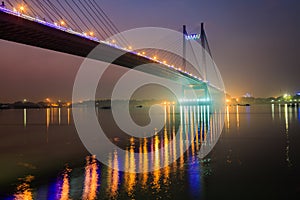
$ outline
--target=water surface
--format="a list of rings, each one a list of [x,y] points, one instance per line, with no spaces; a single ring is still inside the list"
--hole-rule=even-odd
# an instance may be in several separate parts
[[[215,133],[221,126],[215,116],[212,108],[192,106],[181,107],[173,105],[165,105],[165,127],[150,139],[139,139],[126,136],[113,124],[109,110],[99,109],[98,113],[103,118],[99,120],[110,132],[107,137],[115,143],[129,152],[123,160],[116,152],[112,152],[108,158],[109,167],[97,162],[95,156],[89,154],[77,135],[72,119],[72,110],[65,108],[18,110],[0,110],[0,132],[1,136],[0,145],[0,199],[131,199],[237,199],[274,199],[287,198],[292,199],[294,195],[300,193],[300,170],[298,153],[300,149],[300,107],[291,107],[287,105],[260,105],[248,107],[240,106],[230,106],[224,111],[225,119],[224,129],[220,138],[214,149],[203,160],[198,155],[201,145],[208,145],[218,137]],[[114,169],[122,165],[128,168],[135,169],[143,168],[169,161],[171,158],[172,164],[162,169],[147,173],[126,173]],[[135,159],[133,152],[150,152],[161,147],[171,141],[177,132],[182,135],[178,146],[171,146],[156,154]],[[133,110],[137,124],[147,124],[146,108],[137,108]],[[179,152],[185,148],[187,140],[193,140],[187,152]]]

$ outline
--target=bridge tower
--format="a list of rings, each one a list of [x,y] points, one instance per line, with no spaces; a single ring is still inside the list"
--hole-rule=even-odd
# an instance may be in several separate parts
[[[200,40],[199,42],[203,48],[202,51],[203,51],[202,53],[203,59],[202,57],[203,63],[202,62],[203,68],[203,78],[206,82],[206,69],[206,57],[207,53],[211,58],[212,56],[212,55],[209,47],[207,37],[204,28],[204,23],[201,23],[201,29],[200,34],[188,34],[187,30],[186,29],[186,25],[183,25],[183,50],[182,57],[183,55],[182,62],[182,66],[185,71],[186,67],[186,47],[188,40]]]
[[[182,56],[183,54],[183,59],[182,59],[183,61],[182,66],[185,71],[186,67],[186,36],[188,35],[186,29],[186,25],[183,25],[183,52]]]
[[[207,53],[211,58],[212,56],[208,43],[208,42],[204,28],[204,23],[201,23],[201,27],[200,34],[188,34],[186,27],[186,25],[183,25],[182,34],[183,32],[183,37],[182,66],[185,71],[187,66],[186,59],[186,47],[188,40],[199,40],[199,42],[203,48],[202,49],[202,62],[201,64],[203,68],[203,77],[204,83],[201,85],[190,85],[190,87],[183,86],[182,91],[182,93],[183,97],[188,98],[189,95],[187,94],[189,90],[196,90],[198,94],[197,95],[197,100],[201,99],[201,103],[203,103],[203,99],[206,103],[209,101],[210,97],[207,84],[207,68],[206,59]]]

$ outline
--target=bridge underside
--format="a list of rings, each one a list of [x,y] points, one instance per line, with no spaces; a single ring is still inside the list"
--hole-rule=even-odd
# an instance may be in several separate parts
[[[47,49],[78,56],[85,57],[97,46],[100,50],[101,54],[92,59],[110,62],[112,57],[119,57],[112,63],[114,64],[128,68],[133,68],[145,64],[150,64],[149,66],[144,72],[174,81],[179,82],[187,82],[194,87],[202,87],[207,84],[193,77],[171,68],[165,66],[152,60],[137,55],[133,53],[118,49],[106,44],[100,43],[50,27],[46,26],[42,24],[3,12],[0,12],[0,38],[4,40]]]

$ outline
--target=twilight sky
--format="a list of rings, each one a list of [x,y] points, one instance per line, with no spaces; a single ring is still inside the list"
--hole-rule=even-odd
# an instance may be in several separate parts
[[[241,1],[236,0],[220,1],[189,0],[185,1],[167,0],[154,0],[150,1],[132,0],[101,0],[101,6],[121,31],[133,28],[150,26],[170,28],[176,30],[180,30],[183,24],[187,24],[187,29],[194,32],[199,30],[200,23],[204,22],[207,35],[214,59],[222,75],[228,93],[234,96],[240,96],[247,92],[257,97],[277,96],[286,92],[293,93],[300,90],[300,50],[299,46],[300,42],[300,1],[294,0],[263,0]],[[0,72],[0,102],[19,100],[25,98],[36,101],[50,97],[57,99],[70,100],[74,78],[82,59],[77,57],[12,43],[0,40],[0,53],[1,57]]]

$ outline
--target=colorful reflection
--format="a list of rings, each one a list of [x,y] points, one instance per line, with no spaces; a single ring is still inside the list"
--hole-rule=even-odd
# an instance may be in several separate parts
[[[209,105],[181,106],[171,105],[164,105],[165,114],[164,116],[165,126],[160,132],[156,132],[155,136],[148,138],[134,138],[132,137],[125,141],[126,147],[126,154],[124,158],[119,157],[117,151],[111,153],[108,158],[108,166],[103,166],[102,175],[100,176],[99,164],[95,156],[87,156],[85,167],[75,173],[68,168],[65,169],[55,185],[48,194],[48,199],[58,199],[62,200],[73,199],[80,199],[93,200],[102,197],[106,199],[117,199],[122,198],[119,193],[120,189],[126,191],[126,198],[137,199],[136,191],[141,189],[146,191],[150,190],[155,193],[159,193],[166,190],[173,185],[175,180],[187,178],[192,185],[191,190],[201,192],[201,187],[202,181],[201,176],[201,158],[197,156],[201,153],[201,149],[208,149],[215,143],[218,138],[217,133],[222,129],[221,116]],[[45,110],[46,118],[46,127],[48,128],[54,123],[59,124],[70,123],[70,109],[49,108]],[[18,187],[19,192],[15,196],[21,199],[21,194],[33,198],[28,182],[26,186]],[[119,166],[123,166],[132,172],[147,171],[143,173],[131,173],[119,171]],[[152,172],[146,172],[151,168],[158,169]],[[165,165],[165,168],[160,169],[160,165]],[[139,157],[134,156],[138,151]],[[174,181],[174,174],[176,174],[176,178]],[[177,159],[178,154],[182,155]],[[188,175],[184,172],[188,170]],[[184,152],[187,147],[188,151]]]

